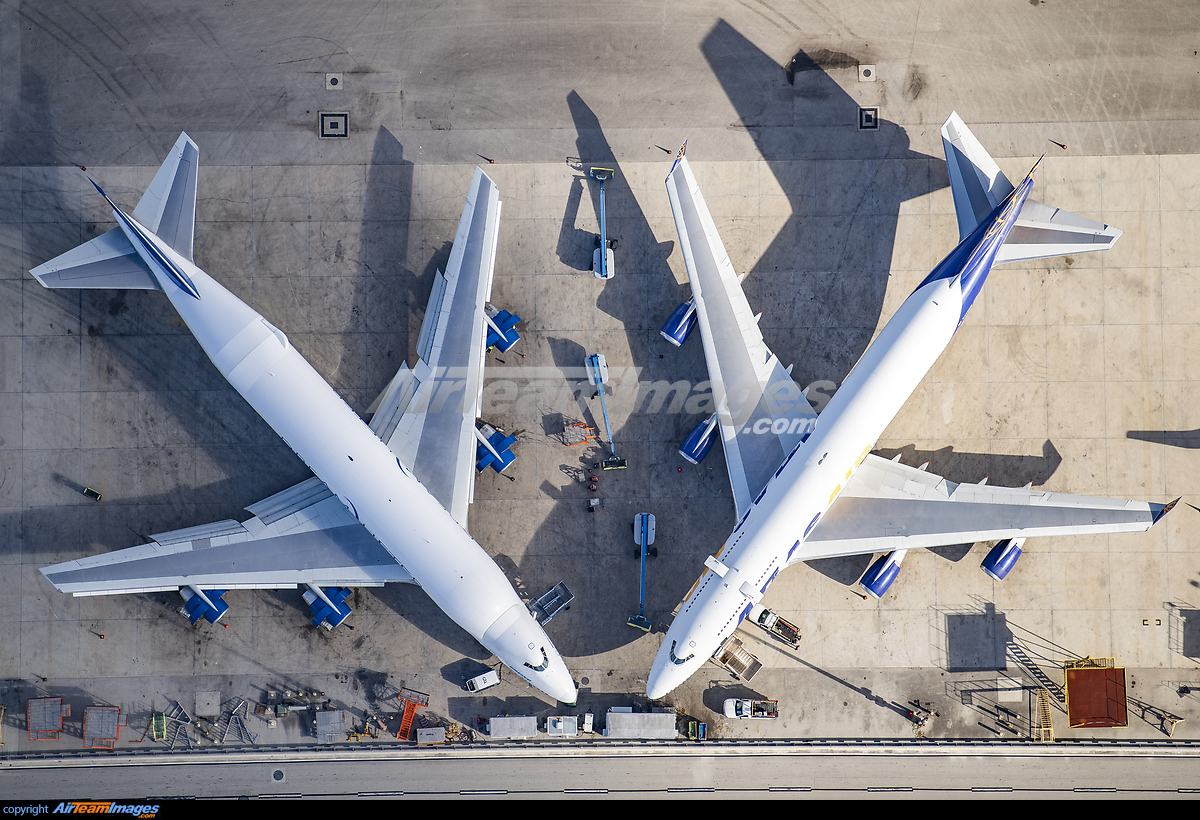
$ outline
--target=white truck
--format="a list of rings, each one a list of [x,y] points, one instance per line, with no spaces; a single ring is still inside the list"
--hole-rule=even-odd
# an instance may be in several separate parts
[[[748,619],[775,637],[793,648],[797,647],[801,636],[797,627],[782,618],[776,613],[758,604],[754,604],[749,614]]]
[[[778,717],[777,701],[771,700],[760,700],[731,698],[725,700],[723,709],[725,717],[729,718],[774,719]]]

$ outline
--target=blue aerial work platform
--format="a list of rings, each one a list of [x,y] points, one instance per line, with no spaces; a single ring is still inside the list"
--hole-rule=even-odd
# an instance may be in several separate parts
[[[591,167],[590,176],[599,182],[600,224],[600,234],[597,247],[593,254],[593,272],[596,277],[602,279],[611,278],[614,272],[613,257],[613,251],[611,245],[607,239],[606,232],[605,200],[604,183],[612,178],[615,173],[614,169]]]

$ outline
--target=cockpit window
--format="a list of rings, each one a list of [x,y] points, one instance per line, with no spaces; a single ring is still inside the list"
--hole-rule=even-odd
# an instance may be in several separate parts
[[[543,646],[541,650],[543,662],[540,666],[534,666],[526,661],[523,665],[537,672],[545,671],[548,667],[549,662],[547,654]]]
[[[686,657],[681,659],[676,656],[675,651],[677,645],[677,641],[672,641],[671,647],[669,652],[671,661],[676,665],[680,665],[694,658],[694,653],[690,654]]]

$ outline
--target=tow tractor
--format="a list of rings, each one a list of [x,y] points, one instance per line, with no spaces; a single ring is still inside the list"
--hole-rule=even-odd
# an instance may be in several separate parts
[[[611,278],[614,272],[613,261],[613,251],[606,237],[605,202],[604,183],[612,178],[615,173],[614,169],[595,167],[591,167],[590,176],[599,182],[600,218],[600,233],[598,245],[593,254],[593,272],[595,277],[604,280]]]

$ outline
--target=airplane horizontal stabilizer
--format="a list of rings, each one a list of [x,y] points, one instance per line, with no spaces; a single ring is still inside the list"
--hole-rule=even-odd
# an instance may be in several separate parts
[[[991,157],[956,113],[952,113],[940,129],[961,239],[966,237],[1003,202],[1014,187]],[[996,257],[996,263],[1015,262],[1110,249],[1121,234],[1121,230],[1030,199],[1025,204],[1011,232]]]
[[[110,289],[161,289],[157,282],[119,226],[33,269],[31,273],[45,288]]]

